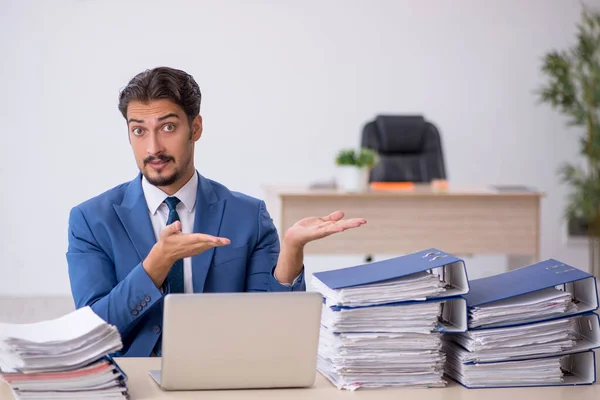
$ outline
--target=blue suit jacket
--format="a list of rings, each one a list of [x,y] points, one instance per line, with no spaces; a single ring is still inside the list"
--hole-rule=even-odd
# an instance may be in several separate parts
[[[132,181],[118,186],[71,209],[69,221],[67,260],[72,293],[77,308],[88,306],[108,323],[116,326],[123,338],[123,349],[115,355],[122,356],[145,357],[150,355],[162,332],[162,304],[163,294],[150,279],[141,264],[156,241],[141,184],[141,173]],[[229,190],[220,184],[199,175],[195,213],[194,232],[229,238],[231,245],[212,249],[192,257],[193,283],[195,292],[305,291],[304,272],[293,285],[282,285],[273,276],[280,248],[277,232],[263,201]]]

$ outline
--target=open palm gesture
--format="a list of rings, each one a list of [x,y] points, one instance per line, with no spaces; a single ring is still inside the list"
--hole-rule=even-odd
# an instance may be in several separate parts
[[[303,246],[312,241],[326,237],[335,233],[342,232],[346,230],[358,227],[366,223],[365,218],[356,218],[343,220],[344,214],[342,211],[336,211],[324,217],[309,217],[302,219],[289,228],[285,236],[285,241],[299,246]]]

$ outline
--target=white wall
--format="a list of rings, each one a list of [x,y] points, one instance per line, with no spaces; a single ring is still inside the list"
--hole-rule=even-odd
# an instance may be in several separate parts
[[[566,130],[563,118],[545,106],[538,106],[533,92],[542,81],[539,71],[541,56],[551,49],[571,45],[580,13],[579,2],[567,0],[514,0],[492,1],[463,0],[325,1],[198,1],[2,0],[0,19],[0,102],[2,158],[0,165],[1,198],[0,294],[69,294],[65,254],[68,211],[74,205],[132,177],[137,173],[123,120],[116,107],[118,92],[134,74],[150,67],[168,64],[194,74],[203,92],[204,135],[197,148],[197,166],[203,174],[252,195],[262,196],[261,183],[302,183],[329,178],[334,173],[333,156],[340,147],[358,145],[361,124],[378,113],[422,113],[437,124],[442,133],[449,177],[453,184],[519,184],[535,185],[546,192],[542,215],[542,257],[554,257],[587,269],[586,247],[565,244],[560,220],[567,191],[556,179],[556,166],[577,156],[578,132]],[[360,261],[360,257],[309,257],[311,268],[322,269]],[[482,274],[501,261],[486,256],[469,263],[471,277]]]

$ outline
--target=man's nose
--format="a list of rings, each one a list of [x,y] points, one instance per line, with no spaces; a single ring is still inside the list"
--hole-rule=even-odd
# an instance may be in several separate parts
[[[149,155],[153,155],[160,154],[164,149],[157,134],[153,133],[149,135],[149,136],[147,144],[147,152]]]

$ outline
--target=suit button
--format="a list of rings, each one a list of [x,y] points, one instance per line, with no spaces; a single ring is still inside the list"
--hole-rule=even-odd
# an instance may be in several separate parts
[[[136,308],[136,309],[138,312],[142,310],[142,306],[140,305],[139,304]]]
[[[132,314],[135,315],[139,314],[138,313],[138,312],[135,308],[133,311],[132,309]]]
[[[140,304],[141,304],[142,307],[145,307],[147,304],[147,302],[143,300]]]
[[[151,301],[151,298],[149,296],[145,296],[144,301],[149,302]]]
[[[156,325],[158,326],[154,326],[153,328],[153,332],[156,334],[159,334],[161,330],[160,326]]]

